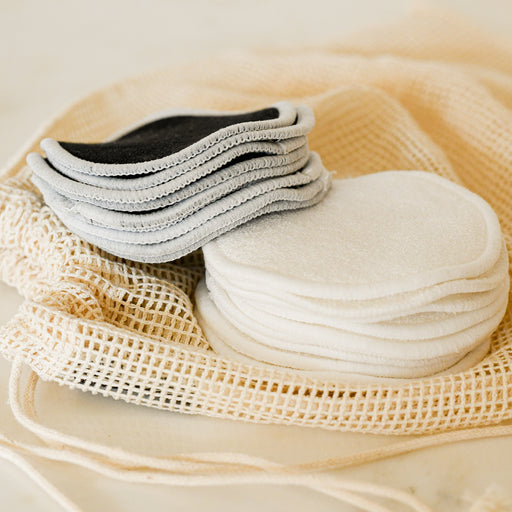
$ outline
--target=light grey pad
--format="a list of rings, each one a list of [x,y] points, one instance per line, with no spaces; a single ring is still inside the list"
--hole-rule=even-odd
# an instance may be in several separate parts
[[[496,329],[504,315],[508,301],[508,295],[503,296],[496,304],[496,312],[493,317],[465,330],[451,335],[422,340],[411,339],[407,340],[385,339],[317,325],[304,324],[296,326],[287,322],[282,325],[278,323],[271,325],[255,321],[244,314],[227,296],[223,290],[210,287],[211,283],[207,283],[210,296],[215,305],[225,318],[229,318],[230,323],[250,338],[270,347],[308,355],[328,357],[335,359],[362,361],[375,358],[379,358],[397,362],[410,360],[414,361],[448,357],[458,354],[465,354],[474,349]],[[236,346],[236,340],[229,345]]]
[[[238,164],[218,171],[173,193],[138,203],[124,203],[102,202],[106,207],[100,206],[79,200],[74,197],[69,198],[70,194],[62,194],[54,189],[51,182],[42,180],[36,175],[32,175],[32,181],[42,191],[51,190],[61,198],[73,204],[72,211],[82,216],[94,224],[114,227],[129,230],[133,229],[152,230],[154,222],[169,218],[170,214],[182,217],[188,215],[190,208],[196,210],[243,187],[263,180],[290,175],[303,168],[308,162],[310,154],[307,150],[297,161],[290,164],[276,167],[260,167],[261,162],[255,162],[255,169],[250,171],[247,165],[243,172],[239,173]],[[46,167],[46,162],[37,154],[31,158],[33,167]],[[129,191],[118,192],[119,196],[128,195]],[[146,195],[159,195],[152,193],[154,189]],[[166,184],[156,188],[166,187]]]
[[[317,153],[312,153],[309,162],[302,170],[293,174],[277,178],[262,180],[242,188],[217,200],[207,189],[201,205],[195,197],[149,215],[154,217],[158,216],[158,221],[150,224],[145,214],[129,214],[133,217],[138,217],[144,229],[119,230],[114,226],[100,226],[79,214],[74,208],[74,202],[39,184],[40,189],[46,202],[60,217],[67,225],[81,231],[87,231],[96,236],[113,241],[118,241],[127,244],[156,244],[177,238],[195,229],[221,214],[238,208],[245,203],[259,196],[265,195],[270,198],[269,194],[277,193],[276,198],[284,199],[287,190],[292,190],[315,181],[324,176],[326,172]]]
[[[289,165],[304,157],[308,152],[307,139],[304,135],[278,142],[274,141],[260,141],[241,144],[213,156],[215,147],[199,156],[194,160],[195,167],[190,168],[190,162],[142,176],[110,177],[90,175],[69,169],[65,172],[57,171],[62,175],[66,176],[75,181],[103,189],[132,191],[161,188],[165,184],[165,193],[171,193],[199,180],[213,173],[218,173],[227,168],[231,168],[239,174],[248,170],[269,167],[275,167]]]
[[[288,166],[258,169],[246,172],[241,175],[230,177],[228,172],[231,168],[219,171],[196,183],[201,186],[194,187],[198,192],[193,195],[189,196],[190,191],[188,187],[176,193],[180,198],[173,197],[170,207],[165,204],[168,196],[151,202],[154,207],[146,211],[128,212],[111,210],[93,205],[89,203],[75,200],[70,200],[53,191],[48,184],[34,176],[33,181],[48,199],[54,203],[60,205],[64,210],[79,216],[88,223],[120,231],[155,231],[179,222],[192,213],[246,186],[270,179],[275,179],[280,176],[286,176],[304,167],[309,159],[309,151],[305,157],[295,164]]]
[[[258,342],[235,327],[219,310],[209,295],[203,279],[198,285],[195,295],[196,306],[194,313],[208,341],[216,353],[231,360],[235,360],[248,364],[269,367],[280,366],[306,372],[309,375],[333,373],[338,376],[358,382],[379,381],[383,378],[404,379],[427,377],[448,370],[455,373],[469,368],[481,360],[489,350],[489,338],[480,340],[473,350],[463,354],[457,354],[442,358],[421,360],[398,361],[387,358],[374,357],[370,354],[362,358],[357,354],[349,355],[349,359],[342,359],[306,354],[269,346]]]
[[[271,173],[270,169],[274,169],[277,176],[293,172],[301,168],[308,153],[307,138],[286,140],[278,146],[274,143],[257,143],[264,145],[268,153],[275,151],[285,151],[274,156],[268,155],[237,163],[215,172],[206,165],[179,177],[175,179],[145,190],[113,190],[78,182],[68,178],[50,166],[39,153],[32,153],[27,156],[27,162],[33,173],[35,178],[43,181],[60,194],[71,199],[89,203],[107,209],[119,211],[148,211],[168,206],[192,196],[217,182],[224,182],[232,177],[241,176],[246,173],[252,173],[247,177],[241,179],[258,179],[256,170],[262,171],[266,174]]]
[[[452,280],[476,277],[492,268],[501,254],[502,237],[498,219],[490,206],[480,197],[466,189],[434,174],[420,171],[385,171],[356,178],[335,181],[325,200],[311,210],[287,213],[278,218],[265,217],[217,239],[204,247],[205,261],[213,263],[217,269],[223,268],[232,275],[232,280],[252,282],[256,286],[271,288],[294,294],[325,299],[366,300],[419,289]]]
[[[268,286],[263,289],[256,283],[251,283],[246,280],[233,281],[232,276],[225,275],[219,271],[212,260],[207,259],[208,272],[213,276],[220,286],[236,298],[236,302],[249,300],[253,306],[282,316],[307,321],[306,317],[316,320],[312,323],[322,323],[326,325],[335,325],[339,318],[371,322],[389,320],[409,313],[433,311],[470,311],[486,305],[495,300],[500,286],[508,280],[508,255],[503,241],[501,255],[497,262],[489,271],[474,278],[449,281],[412,291],[366,300],[345,300],[323,299],[286,293]],[[454,297],[459,297],[456,303]]]
[[[280,111],[279,118],[262,121],[256,121],[232,125],[217,131],[182,150],[162,158],[145,162],[116,164],[111,164],[90,162],[77,157],[68,152],[55,140],[48,138],[41,140],[41,147],[45,152],[48,159],[54,167],[63,173],[76,172],[98,176],[135,176],[154,173],[161,170],[176,167],[176,173],[184,173],[204,163],[205,159],[211,158],[239,145],[259,141],[282,141],[292,138],[305,136],[312,130],[315,121],[313,112],[310,107],[303,105],[295,107],[286,101],[271,105]],[[195,115],[202,116],[209,114],[217,116],[234,114],[234,112],[216,112],[201,110],[188,110],[180,109],[161,112],[147,118],[115,135],[112,140],[121,136],[149,122],[160,118],[181,115]]]
[[[244,203],[240,206],[215,217],[196,228],[177,238],[161,243],[144,245],[115,242],[98,236],[88,230],[84,231],[69,223],[65,217],[60,220],[72,231],[85,240],[114,255],[136,261],[155,263],[172,261],[192,252],[214,238],[259,216],[270,213],[293,209],[305,208],[316,204],[323,199],[330,185],[331,177],[326,170],[324,175],[310,184],[292,189],[281,189],[261,195]]]

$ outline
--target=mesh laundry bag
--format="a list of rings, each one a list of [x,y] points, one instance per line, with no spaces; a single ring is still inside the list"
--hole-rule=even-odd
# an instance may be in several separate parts
[[[506,427],[486,428],[512,418],[512,319],[510,307],[492,340],[492,350],[483,361],[467,372],[397,383],[352,384],[340,378],[314,379],[291,370],[255,367],[221,358],[211,350],[193,314],[192,293],[204,271],[200,251],[169,264],[151,265],[116,259],[70,233],[43,202],[24,165],[24,154],[36,150],[42,137],[76,141],[97,141],[157,110],[174,106],[235,110],[261,107],[283,99],[312,106],[318,122],[310,136],[310,146],[339,179],[391,169],[420,169],[436,173],[470,188],[489,202],[498,215],[510,255],[512,245],[512,49],[455,20],[423,13],[382,29],[360,34],[336,45],[234,55],[197,66],[166,69],[127,80],[90,95],[50,122],[6,169],[0,188],[0,268],[3,281],[17,287],[25,299],[18,313],[0,330],[0,352],[14,363],[13,380],[15,385],[22,365],[28,365],[40,378],[133,403],[166,410],[257,422],[287,424],[382,434],[440,434],[412,440],[398,447],[345,460],[319,462],[299,469],[321,469],[363,461],[440,442],[509,432]],[[17,413],[29,423],[26,411],[20,406]],[[223,461],[218,471],[226,470],[229,461]]]

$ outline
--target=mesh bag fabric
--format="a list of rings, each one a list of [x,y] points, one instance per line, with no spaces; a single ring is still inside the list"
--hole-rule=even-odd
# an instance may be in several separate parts
[[[3,280],[17,288],[26,299],[18,312],[0,331],[0,352],[9,359],[20,358],[43,379],[137,404],[174,411],[259,422],[315,426],[331,429],[390,434],[420,434],[497,424],[512,417],[512,319],[510,307],[492,340],[491,353],[470,371],[402,383],[357,385],[339,380],[312,379],[292,370],[259,368],[217,357],[210,348],[193,314],[192,293],[204,270],[200,252],[168,264],[154,265],[140,264],[112,257],[69,232],[46,205],[30,182],[23,155],[37,148],[42,137],[76,141],[97,141],[157,110],[175,106],[235,110],[261,107],[283,99],[312,106],[318,123],[310,136],[310,146],[339,179],[391,169],[419,169],[433,172],[459,183],[484,197],[497,212],[510,255],[512,246],[512,48],[444,16],[420,16],[334,44],[321,47],[235,54],[198,65],[166,69],[127,80],[92,94],[65,111],[42,130],[5,171],[0,188],[0,271]]]

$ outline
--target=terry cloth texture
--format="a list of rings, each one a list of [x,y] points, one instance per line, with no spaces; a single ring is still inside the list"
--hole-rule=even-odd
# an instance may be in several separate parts
[[[231,55],[190,68],[162,70],[122,82],[92,94],[69,109],[35,135],[9,167],[0,188],[0,271],[3,280],[17,287],[26,298],[18,314],[0,331],[0,351],[7,357],[30,365],[41,377],[74,388],[160,409],[257,422],[267,422],[386,434],[418,434],[461,430],[455,435],[471,435],[469,428],[499,423],[512,418],[512,319],[510,306],[491,339],[490,350],[483,360],[463,372],[454,368],[445,375],[401,381],[355,384],[339,375],[313,376],[287,368],[262,366],[216,355],[193,313],[193,290],[204,272],[197,255],[167,264],[151,265],[115,258],[71,233],[45,203],[24,169],[27,152],[37,151],[42,139],[88,142],[105,140],[109,135],[165,107],[184,105],[225,111],[259,109],[283,99],[312,106],[317,124],[308,137],[310,149],[319,153],[326,168],[338,171],[335,177],[343,179],[393,169],[421,169],[456,182],[483,197],[498,215],[509,254],[512,247],[512,176],[509,165],[512,160],[512,55],[510,48],[457,21],[423,14],[400,23],[327,46]],[[487,277],[463,278],[451,293],[495,290],[501,272],[489,271]],[[442,284],[430,286],[438,300],[445,297]],[[291,293],[278,293],[277,299],[288,304]],[[379,299],[365,298],[386,312]],[[240,290],[251,290],[245,282],[235,282]],[[422,293],[413,300],[425,304]],[[317,309],[327,299],[318,298]],[[476,254],[472,240],[469,252]],[[414,438],[414,446],[424,438]]]
[[[204,248],[205,258],[220,272],[244,283],[253,283],[283,292],[327,299],[370,299],[418,289],[457,279],[474,278],[491,269],[498,259],[502,248],[502,236],[498,219],[490,206],[474,193],[434,174],[418,171],[388,171],[352,179],[338,180],[324,202],[311,210],[263,218]]]
[[[478,336],[467,336],[467,328],[451,336],[449,340],[442,338],[432,338],[416,343],[414,339],[402,340],[371,337],[347,331],[336,330],[317,325],[304,324],[301,332],[297,325],[291,325],[288,330],[283,329],[283,325],[270,325],[254,322],[252,318],[247,318],[230,300],[225,292],[215,287],[213,282],[206,280],[211,298],[221,312],[237,327],[262,343],[274,347],[296,349],[304,354],[310,352],[327,357],[345,356],[347,354],[353,354],[354,360],[371,358],[372,356],[389,361],[404,360],[409,361],[434,359],[452,355],[456,352],[468,351],[474,348],[482,339],[491,324],[496,322],[496,318],[503,311],[504,301],[503,296],[497,305],[494,317],[485,322],[476,324],[470,332],[477,332]],[[290,339],[292,332],[294,337]]]
[[[271,212],[307,207],[320,201],[329,187],[330,179],[317,154],[309,152],[306,136],[314,126],[314,114],[308,106],[295,107],[287,102],[280,102],[267,109],[241,113],[183,110],[162,111],[128,127],[109,142],[92,144],[58,142],[47,137],[41,144],[47,159],[36,153],[28,154],[27,161],[33,173],[32,181],[43,194],[45,201],[57,214],[68,228],[99,247],[117,256],[144,262],[170,261],[192,252],[215,237],[252,219]]]
[[[484,199],[439,176],[417,171],[388,171],[357,178],[336,181],[323,202],[307,210],[267,216],[220,237],[204,247],[206,282],[196,291],[196,304],[202,327],[224,341],[216,345],[226,357],[233,352],[260,362],[303,370],[341,371],[364,380],[368,377],[419,378],[445,371],[456,364],[463,369],[475,362],[475,353],[483,357],[491,334],[502,320],[508,302],[509,282],[507,254],[497,217]],[[488,280],[490,272],[496,279],[495,287],[471,293],[475,281]],[[327,303],[330,307],[318,310],[318,305]],[[388,318],[371,318],[375,312]],[[457,294],[446,283],[455,283]]]
[[[197,306],[195,313],[211,345],[216,352],[232,360],[268,368],[279,366],[301,368],[304,375],[315,378],[336,379],[341,375],[349,382],[360,384],[374,382],[396,384],[403,379],[417,378],[422,374],[431,376],[467,370],[479,362],[489,350],[489,339],[479,340],[476,348],[463,355],[440,358],[432,358],[402,361],[376,357],[365,359],[358,353],[345,353],[343,358],[334,357],[332,353],[327,355],[304,353],[300,351],[288,350],[256,341],[239,329],[221,313],[211,298],[203,279],[196,289]]]
[[[505,244],[499,259],[493,268],[478,278],[449,281],[423,289],[365,301],[322,299],[300,296],[287,293],[282,293],[266,288],[265,293],[257,292],[257,285],[251,289],[240,288],[241,283],[230,280],[217,273],[211,264],[208,271],[223,288],[229,288],[232,296],[236,297],[239,304],[248,300],[264,309],[269,307],[271,312],[279,312],[284,316],[298,314],[302,315],[304,308],[319,319],[319,323],[328,323],[339,318],[361,320],[366,322],[390,320],[400,317],[404,309],[410,308],[410,314],[433,311],[455,312],[475,309],[488,304],[496,298],[508,266],[508,258]]]

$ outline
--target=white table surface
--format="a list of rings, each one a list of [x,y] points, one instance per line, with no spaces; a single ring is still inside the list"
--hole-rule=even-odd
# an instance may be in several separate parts
[[[0,59],[2,74],[0,82],[0,161],[6,161],[43,121],[71,101],[90,91],[120,78],[154,68],[227,49],[255,46],[262,43],[288,44],[331,40],[356,29],[394,18],[416,2],[404,0],[380,0],[248,1],[221,0],[211,1],[148,0],[30,1],[4,0],[0,5]],[[281,461],[311,460],[373,447],[385,442],[383,438],[292,427],[255,425],[195,416],[184,416],[145,409],[44,383],[39,394],[49,404],[44,412],[51,418],[53,404],[66,403],[91,415],[111,414],[121,418],[137,417],[141,423],[155,421],[169,428],[169,445],[177,452],[216,450],[242,451]],[[251,486],[204,488],[174,488],[120,483],[70,465],[32,459],[38,469],[86,511],[239,511],[308,511],[314,508],[320,511],[348,511],[353,509],[310,490],[295,487]],[[503,499],[503,510],[512,510],[512,438],[500,438],[462,443],[422,451],[337,472],[342,476],[395,486],[412,492],[436,510],[449,512],[486,510],[473,503],[490,488]],[[11,464],[0,459],[0,510],[21,512],[59,510],[58,506]],[[512,3],[508,0],[446,0],[437,4],[462,12],[475,19],[484,27],[506,35],[512,28]],[[16,311],[21,299],[14,290],[0,283],[0,322],[5,323]],[[0,359],[0,402],[5,405],[9,364]]]

